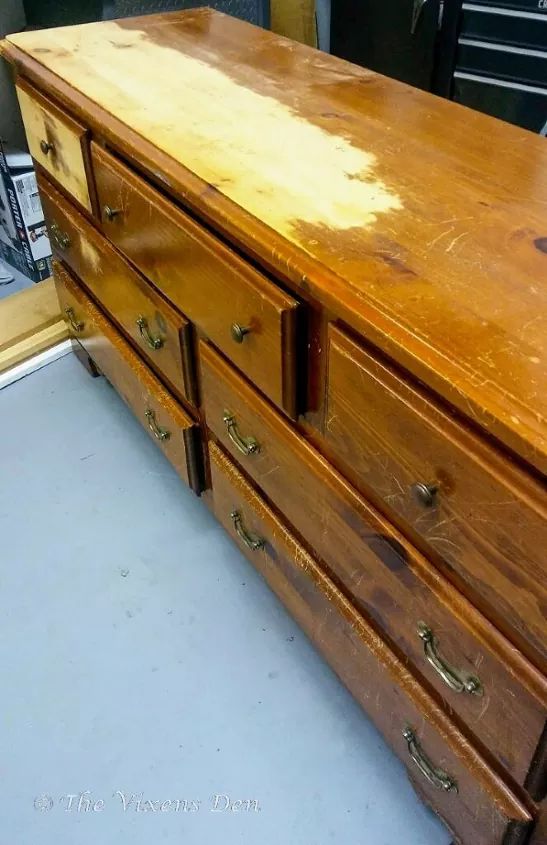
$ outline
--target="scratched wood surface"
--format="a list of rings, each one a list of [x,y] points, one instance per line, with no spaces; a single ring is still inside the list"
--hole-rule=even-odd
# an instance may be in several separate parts
[[[10,35],[3,51],[25,73],[52,71],[47,81],[65,102],[71,101],[107,132],[126,127],[128,148],[153,144],[166,185],[177,189],[195,209],[207,213],[270,268],[310,290],[381,347],[540,469],[547,469],[545,364],[547,245],[547,146],[544,139],[214,12],[201,10]]]

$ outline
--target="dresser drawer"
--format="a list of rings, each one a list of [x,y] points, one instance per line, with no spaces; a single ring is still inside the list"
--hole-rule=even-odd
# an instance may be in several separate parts
[[[181,476],[198,493],[201,487],[198,451],[198,433],[195,425],[131,348],[91,301],[59,262],[53,261],[54,276],[62,313],[65,317],[72,337],[78,341],[135,414],[137,418],[159,446]]]
[[[99,147],[91,145],[104,233],[157,287],[179,308],[270,398],[291,415],[295,415],[296,393],[296,363],[295,359],[297,302],[279,289],[151,187]]]
[[[472,591],[474,598],[510,637],[544,666],[547,645],[545,556],[547,547],[547,496],[545,490],[460,424],[418,388],[414,387],[331,325],[329,335],[327,399],[324,435],[332,451],[341,459],[345,473],[358,486],[365,486],[410,527],[415,539],[464,585]]]
[[[437,571],[367,503],[269,405],[254,392],[210,346],[200,342],[200,354],[203,400],[208,428],[280,510],[287,514],[296,530],[325,563],[334,577],[351,593],[358,608],[413,662],[414,670],[441,694],[448,704],[521,784],[526,779],[545,724],[547,689],[545,681]]]
[[[60,110],[26,83],[19,81],[16,88],[30,154],[68,193],[89,212],[93,212],[88,179],[88,170],[86,163],[89,159],[87,130],[80,124]]]
[[[482,845],[502,841],[506,831],[512,828],[515,844],[524,842],[531,820],[528,813],[497,778],[468,743],[411,677],[403,666],[292,535],[289,527],[279,520],[214,443],[209,448],[215,514],[322,653],[393,747],[428,802],[462,841]]]
[[[192,341],[190,324],[165,301],[154,290],[84,218],[75,211],[45,179],[39,178],[38,182],[45,216],[54,253],[68,265],[113,319],[126,333],[174,393],[189,402],[195,401],[195,381],[192,360]]]

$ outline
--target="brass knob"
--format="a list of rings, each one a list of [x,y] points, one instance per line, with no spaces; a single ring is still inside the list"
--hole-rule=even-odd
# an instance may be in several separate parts
[[[54,151],[54,145],[51,143],[45,140],[41,140],[40,142],[40,146],[41,152],[45,155],[47,155],[50,151]]]
[[[250,327],[243,327],[237,323],[233,323],[231,326],[231,334],[232,338],[235,342],[240,344],[243,342],[245,335],[251,331]]]
[[[103,209],[104,215],[109,221],[113,221],[115,217],[121,213],[121,209],[114,209],[107,205],[105,205]]]
[[[422,482],[416,482],[410,487],[411,491],[418,502],[419,503],[427,507],[431,507],[435,503],[436,495],[438,491],[438,487],[435,483],[426,484]]]

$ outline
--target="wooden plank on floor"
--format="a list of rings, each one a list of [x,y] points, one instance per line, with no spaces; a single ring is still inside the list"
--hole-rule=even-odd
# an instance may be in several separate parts
[[[65,339],[68,335],[65,323],[62,319],[53,279],[48,279],[20,292],[14,294],[0,301],[0,373]]]

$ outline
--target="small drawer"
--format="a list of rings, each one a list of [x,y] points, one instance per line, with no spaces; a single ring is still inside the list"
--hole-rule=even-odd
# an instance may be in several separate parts
[[[344,473],[358,486],[379,499],[411,529],[413,539],[468,591],[500,628],[544,668],[547,648],[545,554],[547,547],[547,491],[449,415],[431,397],[371,355],[332,325],[329,330],[327,395],[324,435],[332,452],[340,459]]]
[[[459,37],[456,55],[456,66],[458,70],[480,75],[490,76],[519,83],[541,86],[547,86],[547,51],[531,50]]]
[[[295,415],[296,393],[295,383],[296,369],[295,355],[297,302],[279,289],[151,187],[99,147],[91,145],[103,228],[106,235],[156,286],[179,309],[270,398],[291,415]]]
[[[44,178],[39,178],[38,182],[53,252],[69,266],[112,318],[136,345],[154,369],[167,383],[170,389],[179,397],[191,403],[195,401],[195,385],[190,324],[167,303],[119,254],[82,216],[76,212]]]
[[[459,841],[482,845],[501,842],[510,830],[513,844],[524,843],[532,820],[527,811],[414,680],[383,642],[294,537],[216,445],[211,442],[209,449],[215,514],[334,669],[407,767],[420,792],[453,832]]]
[[[30,154],[75,200],[89,212],[93,211],[89,186],[87,164],[89,157],[87,130],[75,120],[62,112],[42,95],[37,92],[26,83],[19,81],[16,88]]]
[[[55,281],[61,308],[67,322],[71,336],[81,344],[101,372],[112,384],[184,480],[198,493],[202,490],[197,427],[143,363],[134,351],[85,294],[68,272],[57,260],[53,264]]]
[[[543,677],[439,574],[433,566],[335,472],[329,464],[208,345],[200,341],[202,388],[207,426],[276,507],[289,516],[294,528],[350,593],[359,610],[374,621],[382,633],[403,652],[417,674],[442,695],[450,709],[457,714],[521,784],[527,777],[545,726],[547,685]]]

